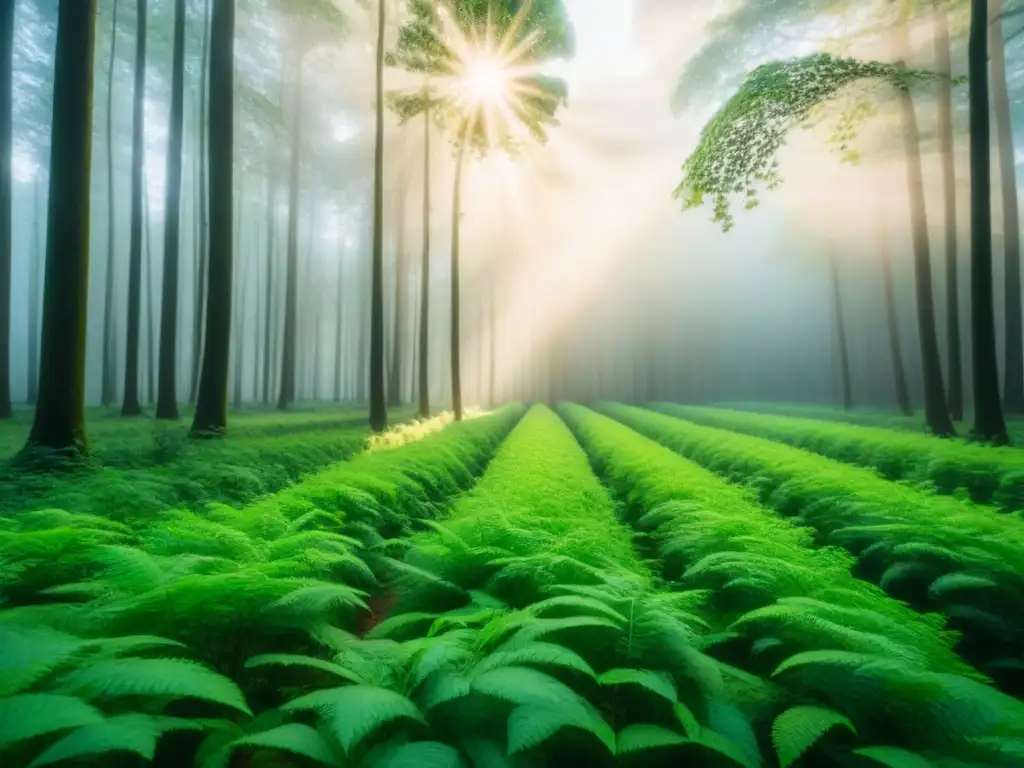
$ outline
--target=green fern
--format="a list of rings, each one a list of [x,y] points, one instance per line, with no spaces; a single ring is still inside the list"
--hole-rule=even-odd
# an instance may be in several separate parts
[[[497,668],[522,665],[529,666],[554,667],[580,673],[592,679],[596,678],[596,673],[583,657],[566,647],[556,644],[537,641],[521,643],[514,639],[485,657],[474,667],[473,674],[478,675]]]
[[[298,723],[289,723],[269,730],[239,738],[230,743],[226,750],[227,754],[238,749],[259,750],[268,750],[287,753],[303,757],[324,765],[333,766],[341,764],[328,743],[314,728]]]
[[[186,730],[199,730],[200,726],[195,722],[181,719],[140,714],[123,714],[95,723],[88,724],[78,728],[51,745],[29,764],[29,768],[33,768],[69,760],[121,752],[134,753],[150,762],[154,757],[159,739],[167,732]]]
[[[837,726],[843,726],[853,733],[857,732],[853,724],[843,715],[831,709],[814,706],[796,706],[777,716],[772,728],[772,740],[779,758],[781,768],[786,768],[798,759],[830,730]]]
[[[585,709],[584,700],[568,686],[547,674],[525,667],[508,666],[485,672],[473,678],[471,686],[474,692],[486,695],[518,705],[526,705],[557,710],[580,712]]]
[[[76,697],[45,693],[27,693],[0,698],[0,749],[14,743],[61,730],[83,726],[102,721],[102,713],[89,704]]]
[[[359,743],[383,725],[399,720],[408,720],[424,723],[423,715],[412,701],[397,692],[378,687],[363,685],[355,685],[314,692],[289,701],[282,707],[285,711],[312,710],[317,711],[322,727],[336,739],[346,754],[350,753]]]
[[[572,727],[591,733],[603,743],[610,753],[615,754],[615,734],[609,725],[594,711],[588,707],[579,708],[557,709],[540,706],[525,705],[516,707],[512,712],[508,721],[508,753],[512,755],[539,746],[564,728]]]
[[[452,747],[441,742],[421,741],[400,745],[392,746],[382,752],[370,765],[374,768],[462,768],[463,762],[460,753]]]
[[[866,747],[853,750],[853,753],[892,768],[939,768],[932,761],[914,752],[894,747],[878,746],[880,747]]]
[[[623,669],[611,669],[603,673],[598,678],[598,682],[603,686],[636,685],[674,704],[679,699],[675,684],[670,675],[665,673],[639,669]]]
[[[240,690],[232,681],[194,662],[174,659],[154,659],[126,658],[96,661],[68,673],[56,681],[56,692],[78,695],[88,699],[121,698],[131,696],[142,696],[171,699],[192,698],[218,703],[247,714],[251,713]]]
[[[269,666],[290,667],[301,667],[325,672],[357,684],[362,682],[356,673],[340,665],[314,657],[294,654],[265,654],[250,658],[245,664],[246,668],[256,668]]]
[[[616,754],[622,755],[662,748],[682,745],[689,743],[689,739],[675,732],[661,726],[650,724],[635,724],[626,727],[616,736]]]

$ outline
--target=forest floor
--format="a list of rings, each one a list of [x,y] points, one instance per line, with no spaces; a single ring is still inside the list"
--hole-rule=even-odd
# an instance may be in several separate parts
[[[0,486],[0,616],[0,764],[17,766],[89,756],[98,766],[125,749],[161,765],[241,765],[242,753],[281,765],[437,766],[504,765],[521,753],[538,764],[784,767],[794,765],[1020,767],[1024,716],[1024,450],[938,440],[913,429],[831,420],[824,409],[804,408],[800,416],[678,404],[526,407],[513,404],[449,425],[447,416],[398,427],[382,440],[368,441],[363,411],[345,408],[236,414],[228,439],[195,445],[185,438],[186,422],[162,433],[150,422],[91,415],[98,457],[75,478],[4,478]],[[16,445],[25,422],[1,428],[0,445]]]

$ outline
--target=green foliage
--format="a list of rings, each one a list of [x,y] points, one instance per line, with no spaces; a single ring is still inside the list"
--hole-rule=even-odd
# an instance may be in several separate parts
[[[800,58],[761,65],[750,73],[741,87],[714,116],[704,128],[697,148],[683,165],[684,178],[673,194],[688,208],[700,207],[709,198],[713,208],[713,220],[720,223],[725,231],[733,227],[734,219],[730,211],[730,198],[734,195],[745,195],[747,209],[756,206],[759,184],[772,191],[781,183],[776,156],[789,130],[806,119],[814,107],[830,99],[850,84],[864,80],[876,80],[900,89],[907,89],[921,82],[934,79],[934,73],[907,69],[901,65],[862,61],[820,53]]]
[[[846,717],[839,713],[827,708],[812,706],[796,706],[779,715],[773,726],[772,737],[781,768],[787,768],[811,748],[831,729],[841,725],[856,734],[856,729]]]

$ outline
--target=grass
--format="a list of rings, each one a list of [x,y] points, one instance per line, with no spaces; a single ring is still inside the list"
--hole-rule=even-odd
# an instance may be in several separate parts
[[[608,415],[733,482],[752,487],[761,501],[776,511],[814,529],[816,543],[842,546],[858,558],[857,575],[882,586],[887,592],[919,608],[943,613],[964,636],[959,648],[962,655],[1008,690],[1022,692],[1024,611],[1018,598],[1024,591],[1024,525],[1015,517],[996,514],[989,508],[930,494],[883,479],[877,473],[764,439],[703,426],[631,406],[611,405],[602,408]]]
[[[996,504],[1006,511],[1024,511],[1024,453],[1016,449],[938,439],[929,435],[801,418],[760,414],[716,408],[658,404],[653,409],[704,425],[758,436],[815,452],[837,460],[878,470],[886,479],[910,481],[920,487],[951,495],[961,495],[981,504]]]

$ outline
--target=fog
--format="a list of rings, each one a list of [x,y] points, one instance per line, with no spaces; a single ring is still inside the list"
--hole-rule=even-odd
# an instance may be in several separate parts
[[[462,323],[464,388],[470,405],[517,399],[839,402],[841,394],[829,253],[837,259],[855,402],[890,407],[894,402],[880,256],[883,246],[891,253],[904,359],[914,401],[920,403],[920,367],[904,156],[895,101],[880,87],[863,90],[877,107],[854,140],[861,160],[845,164],[827,141],[844,102],[824,110],[815,129],[794,128],[780,157],[783,187],[762,194],[759,208],[736,211],[736,227],[724,234],[707,206],[685,211],[672,194],[704,126],[757,64],[824,50],[891,61],[887,30],[844,38],[849,29],[869,28],[876,3],[865,3],[863,13],[780,14],[760,27],[720,29],[741,0],[564,0],[576,34],[575,58],[550,62],[546,71],[566,78],[569,96],[546,143],[468,160],[462,206]],[[294,118],[295,81],[287,53],[297,39],[311,49],[304,67],[299,208],[298,400],[367,399],[373,166],[375,14],[354,3],[334,3],[345,13],[343,26],[297,15],[301,3],[239,0],[236,45],[234,378],[236,402],[274,402],[279,388],[288,202],[288,165]],[[115,30],[112,0],[101,0],[96,49],[87,402],[103,401],[104,336],[112,332],[117,398],[123,387],[128,270],[135,1],[120,0]],[[43,245],[56,0],[19,0],[16,17],[12,393],[17,402],[29,399],[34,302]],[[385,285],[389,376],[398,376],[402,401],[415,400],[424,161],[423,120],[403,124],[390,112],[385,127]],[[152,402],[160,299],[173,2],[150,0],[145,102],[146,245],[140,362],[143,397]],[[190,0],[187,44],[178,393],[194,398],[199,243],[201,238],[201,84],[204,0]],[[440,406],[449,401],[449,263],[454,155],[449,138],[432,131],[430,375],[432,396]],[[924,86],[916,95],[940,347],[946,357],[943,203],[934,88]],[[969,242],[966,85],[954,86],[963,360],[971,360],[967,301]],[[1007,42],[1007,78],[1015,123],[1024,126],[1024,36]],[[1004,279],[998,171],[994,170],[996,325],[1002,355]],[[913,18],[910,66],[932,66],[931,19]],[[954,14],[953,74],[966,73],[966,30]],[[389,68],[384,83],[389,92],[419,87],[417,78]],[[730,33],[737,39],[731,55],[714,59],[708,46]],[[105,321],[107,269],[113,269],[113,327]],[[394,20],[386,32],[391,46],[398,31]],[[113,241],[107,229],[110,205],[114,212]]]

